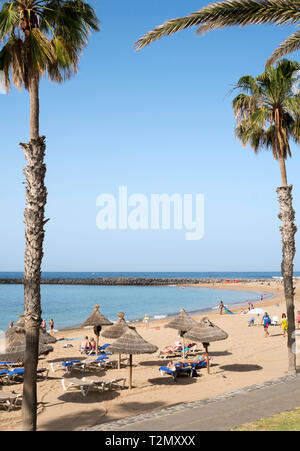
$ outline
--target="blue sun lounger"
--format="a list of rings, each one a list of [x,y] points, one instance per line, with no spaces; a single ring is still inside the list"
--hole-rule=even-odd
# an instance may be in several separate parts
[[[110,344],[108,343],[101,346],[98,346],[98,351],[100,351],[102,353],[105,351],[108,346],[110,346]]]
[[[191,377],[192,377],[193,371],[193,369],[189,366],[184,367],[176,366],[179,364],[175,364],[176,369],[175,370],[171,370],[169,367],[165,366],[160,367],[159,370],[160,374],[165,375],[165,374],[170,375],[171,375],[174,381],[176,381],[178,375],[185,375]]]
[[[24,368],[14,368],[16,369],[8,370],[4,370],[0,371],[0,377],[6,378],[7,384],[8,384],[12,381],[17,377],[20,376],[24,376],[25,371]],[[45,380],[48,376],[48,369],[44,368],[38,368],[37,370],[37,374],[39,374],[46,373],[46,375],[44,376]]]

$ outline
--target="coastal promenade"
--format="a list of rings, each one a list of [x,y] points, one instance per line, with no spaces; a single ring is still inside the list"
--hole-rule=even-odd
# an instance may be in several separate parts
[[[295,377],[283,377],[257,385],[250,386],[233,392],[227,392],[215,398],[210,398],[192,402],[180,404],[163,409],[132,417],[125,418],[121,420],[100,425],[89,429],[95,431],[153,431],[188,431],[229,431],[241,425],[297,408],[300,404],[300,373]]]

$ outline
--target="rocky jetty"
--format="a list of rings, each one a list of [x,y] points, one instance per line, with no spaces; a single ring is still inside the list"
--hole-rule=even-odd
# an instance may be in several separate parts
[[[149,286],[179,285],[194,284],[215,284],[229,282],[233,283],[235,282],[246,283],[251,282],[264,283],[269,282],[269,280],[263,279],[240,279],[236,280],[220,279],[207,278],[203,279],[195,278],[130,278],[122,278],[113,277],[109,278],[87,278],[83,279],[71,278],[57,278],[41,279],[41,284],[66,285],[103,285],[110,286],[108,285]],[[0,279],[0,284],[23,284],[23,279],[15,279],[12,278],[8,279]]]

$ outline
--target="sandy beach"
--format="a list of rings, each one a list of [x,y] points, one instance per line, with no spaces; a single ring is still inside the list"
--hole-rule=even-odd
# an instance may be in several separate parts
[[[287,375],[287,352],[286,341],[279,326],[271,326],[269,338],[265,338],[263,327],[259,325],[248,327],[250,315],[241,314],[238,306],[235,315],[224,314],[220,315],[218,311],[212,313],[194,316],[197,321],[207,315],[211,321],[228,333],[229,337],[226,341],[211,343],[210,352],[213,359],[210,374],[204,368],[198,371],[200,378],[179,377],[175,383],[170,376],[162,376],[157,369],[168,362],[154,354],[133,356],[133,389],[100,391],[92,390],[84,398],[78,388],[65,392],[62,387],[61,379],[65,374],[63,370],[49,371],[48,380],[38,380],[38,430],[79,430],[103,423],[176,404],[215,396],[219,394]],[[273,298],[258,302],[253,307],[263,307],[270,315],[280,317],[286,311],[282,284],[275,281],[267,281],[263,283],[252,282],[232,284],[216,283],[214,287],[223,289],[253,291],[273,294]],[[178,340],[177,331],[165,327],[166,319],[149,323],[148,327],[142,324],[136,325],[137,330],[143,338],[162,349]],[[47,356],[40,358],[39,367],[50,368],[50,363],[70,359],[84,358],[79,351],[80,340],[59,341],[53,345],[54,351]],[[21,416],[21,408],[9,412],[0,410],[0,430],[18,430],[22,429]],[[92,330],[70,330],[54,333],[56,339],[79,338],[87,335],[92,336]],[[108,379],[125,377],[128,385],[128,368],[124,365],[120,370],[109,369],[99,374]],[[1,386],[2,390],[14,389],[17,393],[22,391],[22,383],[14,383],[10,386]],[[295,301],[295,314],[300,308],[300,301],[297,283]],[[197,346],[200,355],[204,351],[200,342]],[[90,374],[75,373],[71,376],[80,377]],[[100,336],[100,344],[108,343],[106,339]],[[212,284],[202,285],[214,289]],[[73,347],[62,347],[67,343]]]

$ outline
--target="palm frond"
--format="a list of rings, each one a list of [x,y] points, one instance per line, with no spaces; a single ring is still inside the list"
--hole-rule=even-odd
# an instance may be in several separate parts
[[[77,72],[78,63],[83,49],[87,44],[88,38],[91,31],[99,31],[99,22],[93,8],[81,0],[13,0],[9,2],[5,2],[0,10],[0,39],[5,43],[0,50],[0,66],[4,72],[6,86],[10,84],[9,76],[17,87],[23,86],[28,89],[28,81],[33,72],[40,77],[47,72],[51,80],[61,82]]]
[[[9,35],[18,24],[19,22],[19,14],[15,7],[16,6],[12,3],[5,3],[2,8],[0,12],[0,39],[3,40],[5,36]]]
[[[273,24],[277,25],[296,24],[300,22],[300,0],[228,0],[211,4],[190,15],[176,19],[172,19],[159,26],[147,33],[135,43],[136,50],[140,50],[155,41],[163,37],[171,35],[181,30],[195,26],[199,27],[196,33],[201,33],[214,29],[237,25],[244,26],[251,24]]]
[[[285,41],[283,41],[277,49],[275,49],[271,56],[268,59],[266,63],[266,68],[270,67],[273,64],[282,57],[287,55],[300,49],[300,31],[297,31],[297,32],[288,37]]]

